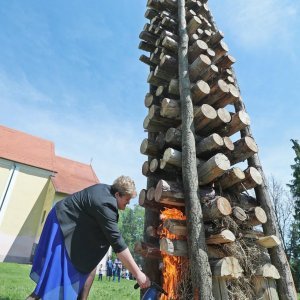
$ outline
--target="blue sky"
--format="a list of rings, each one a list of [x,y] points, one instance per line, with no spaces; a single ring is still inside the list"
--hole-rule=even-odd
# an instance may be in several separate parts
[[[108,183],[121,174],[128,174],[134,178],[139,189],[144,188],[146,180],[141,174],[141,166],[145,158],[139,152],[140,142],[147,136],[143,131],[142,123],[147,112],[143,103],[148,87],[146,80],[149,69],[138,60],[142,52],[138,50],[139,34],[145,23],[146,0],[91,1],[32,1],[10,0],[0,4],[0,124],[53,141],[56,146],[56,154],[86,163],[91,162],[100,180]],[[237,60],[235,68],[245,104],[252,121],[252,130],[260,151],[260,156],[266,175],[272,174],[283,183],[289,182],[294,154],[291,148],[290,138],[300,139],[300,117],[299,100],[300,74],[299,50],[300,45],[299,24],[300,2],[284,0],[247,0],[209,0],[209,4],[219,29],[225,33],[225,40],[229,46],[230,52]]]

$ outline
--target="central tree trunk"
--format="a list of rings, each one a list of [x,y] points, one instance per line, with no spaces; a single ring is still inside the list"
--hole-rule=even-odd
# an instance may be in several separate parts
[[[185,0],[178,0],[179,34],[180,38],[178,55],[179,65],[179,82],[181,103],[182,125],[182,166],[183,182],[186,207],[187,225],[189,234],[188,241],[189,255],[194,299],[209,300],[214,299],[212,292],[212,277],[210,267],[208,260],[202,210],[198,193],[198,179],[196,157],[196,153],[193,118],[193,106],[190,91],[190,82],[188,70],[188,38],[185,15]]]

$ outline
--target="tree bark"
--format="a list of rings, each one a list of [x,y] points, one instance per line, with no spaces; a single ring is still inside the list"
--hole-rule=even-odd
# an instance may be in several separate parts
[[[278,292],[280,300],[293,300],[297,299],[297,295],[293,279],[287,258],[282,245],[269,249],[269,252],[271,259],[272,264],[276,267],[280,274],[281,278],[277,280]],[[258,185],[255,189],[256,198],[260,203],[262,207],[266,213],[268,220],[263,226],[264,233],[267,235],[276,235],[276,237],[280,237],[278,226],[276,222],[276,218],[274,209],[270,195],[268,189],[267,183],[258,154],[257,153],[248,159],[249,165],[256,168],[262,176],[263,181],[262,185]],[[235,105],[236,112],[245,109],[244,105],[241,98]],[[252,136],[250,126],[247,126],[242,132],[242,136]]]
[[[183,158],[182,165],[183,181],[186,205],[187,225],[190,234],[188,248],[192,276],[192,287],[195,300],[199,299],[200,292],[202,300],[210,300],[214,299],[212,292],[212,277],[207,254],[207,249],[205,241],[205,235],[201,205],[198,196],[198,182],[195,144],[193,118],[193,106],[190,91],[190,82],[188,72],[188,36],[186,27],[185,12],[185,0],[178,0],[178,9],[179,31],[180,40],[178,52],[179,70],[179,78],[182,118],[182,142]]]

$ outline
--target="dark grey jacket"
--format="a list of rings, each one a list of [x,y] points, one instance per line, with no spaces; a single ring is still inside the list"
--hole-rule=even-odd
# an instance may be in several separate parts
[[[83,273],[88,273],[92,271],[107,252],[110,245],[117,254],[127,248],[127,247],[119,231],[117,224],[119,218],[116,198],[112,195],[111,186],[103,184],[97,184],[81,191],[69,196],[57,203],[55,207],[57,216],[64,238],[65,246],[71,261],[77,270]]]

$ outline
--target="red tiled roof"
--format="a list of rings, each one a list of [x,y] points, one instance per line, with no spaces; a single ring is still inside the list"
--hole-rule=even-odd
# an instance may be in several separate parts
[[[54,144],[50,141],[43,139],[12,129],[5,127],[0,125],[0,158],[2,158],[47,170],[54,171],[53,158],[54,160]]]
[[[5,127],[0,125],[0,158],[2,158],[20,163],[55,172],[57,172],[51,179],[54,185],[56,191],[61,193],[70,194],[92,185],[99,183],[99,181],[91,166],[86,164],[81,163],[65,158],[56,156],[54,150],[54,143],[16,130]]]
[[[54,163],[55,169],[57,172],[53,178],[52,176],[52,181],[54,185],[56,191],[67,194],[71,194],[89,186],[99,183],[99,181],[96,175],[93,170],[92,166],[74,161],[61,157],[57,156],[56,155]]]

